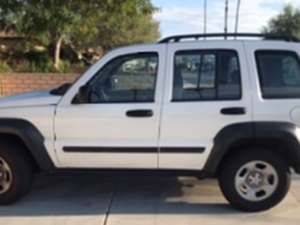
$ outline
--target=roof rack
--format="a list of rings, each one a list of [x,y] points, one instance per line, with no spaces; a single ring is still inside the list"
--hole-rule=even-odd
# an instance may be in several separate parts
[[[161,43],[180,42],[181,40],[188,39],[194,39],[198,40],[201,38],[209,38],[222,37],[226,40],[229,37],[237,38],[240,37],[262,38],[266,40],[282,40],[290,42],[298,42],[300,41],[298,38],[294,37],[287,36],[283,36],[271,34],[265,34],[247,33],[211,33],[207,34],[195,34],[177,35],[164,38],[157,43]]]

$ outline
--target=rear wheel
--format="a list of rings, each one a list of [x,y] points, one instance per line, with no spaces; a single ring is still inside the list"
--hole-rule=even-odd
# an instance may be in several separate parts
[[[265,149],[252,148],[240,153],[231,155],[222,163],[219,175],[219,181],[222,192],[228,201],[236,208],[246,211],[260,211],[270,209],[279,203],[286,195],[290,186],[290,173],[285,162],[280,156]]]
[[[33,169],[30,158],[24,153],[25,149],[18,145],[13,143],[0,143],[0,204],[9,204],[14,202],[18,200],[26,194],[30,189],[32,181],[33,175]]]

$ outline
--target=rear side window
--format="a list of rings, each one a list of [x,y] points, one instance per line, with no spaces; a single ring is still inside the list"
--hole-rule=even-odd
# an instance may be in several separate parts
[[[222,50],[202,51],[196,50],[198,51],[180,51],[175,54],[174,76],[173,89],[173,101],[198,101],[221,100],[235,100],[241,98],[241,83],[239,62],[237,53],[235,51],[227,50]]]
[[[258,70],[262,93],[263,98],[269,99],[284,98],[300,98],[300,63],[298,55],[294,52],[288,51],[260,51],[255,52]]]

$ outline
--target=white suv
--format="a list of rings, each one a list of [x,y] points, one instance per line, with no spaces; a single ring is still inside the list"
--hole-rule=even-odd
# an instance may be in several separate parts
[[[0,101],[0,204],[12,203],[21,197],[29,190],[34,172],[40,170],[49,172],[99,169],[114,170],[141,170],[151,172],[171,171],[178,175],[194,175],[204,177],[217,177],[224,195],[234,207],[247,211],[257,211],[269,209],[279,203],[289,191],[291,168],[300,174],[300,44],[294,41],[282,40],[237,40],[190,40],[204,37],[204,35],[187,35],[167,38],[156,44],[127,47],[112,51],[92,67],[72,85],[65,85],[55,90],[28,94],[5,98]],[[206,38],[221,35],[205,35]],[[247,36],[235,34],[231,36]]]

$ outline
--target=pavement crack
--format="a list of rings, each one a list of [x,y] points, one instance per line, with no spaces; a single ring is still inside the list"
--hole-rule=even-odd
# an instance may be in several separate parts
[[[114,183],[113,189],[109,203],[105,216],[103,225],[107,225],[111,210],[113,203],[116,193],[116,184]]]

